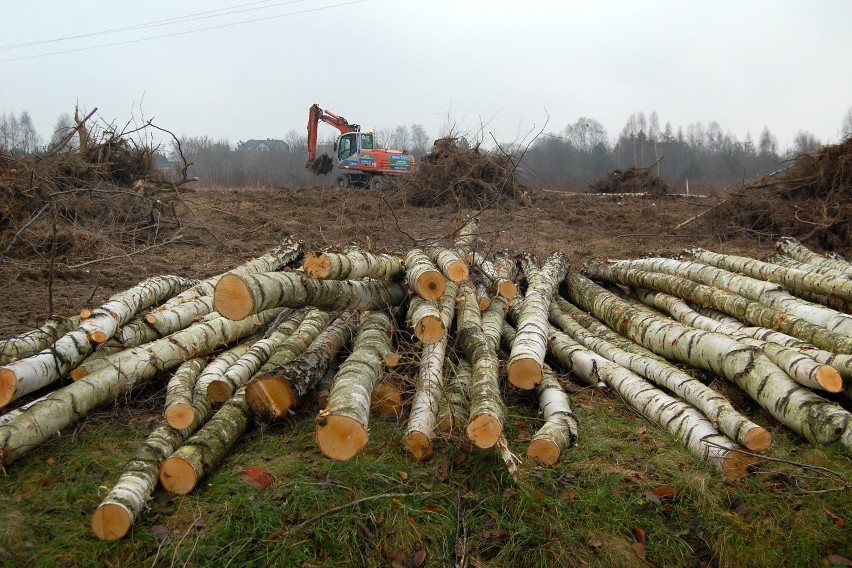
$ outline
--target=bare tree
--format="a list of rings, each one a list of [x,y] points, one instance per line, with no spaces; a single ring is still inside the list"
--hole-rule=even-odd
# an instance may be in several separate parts
[[[841,138],[844,139],[852,137],[852,106],[850,106],[845,115],[842,122],[841,127]]]
[[[819,147],[822,143],[811,133],[804,130],[799,130],[794,138],[792,151],[794,155],[801,154]]]

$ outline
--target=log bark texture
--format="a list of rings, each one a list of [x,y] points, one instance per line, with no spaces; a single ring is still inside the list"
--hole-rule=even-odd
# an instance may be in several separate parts
[[[405,257],[406,278],[409,288],[423,299],[434,300],[441,298],[446,287],[446,280],[444,276],[422,249],[415,248],[410,250]]]
[[[303,262],[303,270],[308,276],[319,279],[341,280],[367,278],[382,280],[394,280],[400,278],[405,272],[401,260],[394,256],[386,254],[374,254],[357,249],[351,249],[342,253],[324,252],[311,252],[305,255]]]
[[[199,376],[208,362],[205,358],[195,358],[187,361],[179,366],[169,381],[166,390],[164,417],[167,423],[175,428],[180,429],[188,427],[194,420],[194,412],[192,406],[192,393]]]
[[[4,365],[33,355],[47,348],[62,336],[78,327],[81,320],[80,316],[49,320],[41,327],[4,340],[0,341],[0,365]]]

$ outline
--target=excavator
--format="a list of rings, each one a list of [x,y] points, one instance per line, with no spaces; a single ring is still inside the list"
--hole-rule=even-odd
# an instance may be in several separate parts
[[[376,148],[373,132],[361,132],[360,125],[351,123],[341,116],[321,108],[317,103],[310,107],[308,126],[308,160],[305,167],[316,175],[327,175],[336,164],[341,171],[334,184],[339,188],[356,187],[380,190],[390,177],[411,174],[414,169],[414,161],[412,156],[401,151]],[[338,129],[341,133],[334,145],[335,158],[325,154],[317,156],[317,133],[319,122],[324,122]]]

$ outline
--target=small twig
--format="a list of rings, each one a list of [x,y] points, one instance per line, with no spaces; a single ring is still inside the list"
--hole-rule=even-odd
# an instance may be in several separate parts
[[[698,219],[714,209],[727,202],[727,199],[723,199],[722,201],[700,213],[685,221],[677,225],[674,229],[676,230]]]
[[[49,316],[53,318],[54,312],[53,291],[53,287],[55,276],[55,264],[57,245],[57,210],[53,207],[53,212],[51,236],[51,252],[49,268],[48,289],[48,308]],[[52,205],[52,201],[48,203]]]
[[[387,493],[365,497],[327,510],[312,517],[288,529],[280,529],[272,533],[267,540],[270,541],[275,540],[285,535],[289,532],[295,532],[327,516],[362,504],[368,502],[384,499],[388,499],[402,497],[409,497],[426,496],[432,494],[429,492],[417,492],[413,493]]]
[[[15,233],[7,245],[4,249],[3,254],[7,254],[10,252],[17,240],[21,235],[29,226],[40,218],[51,206],[53,202],[48,201]]]
[[[74,265],[65,265],[65,269],[74,269],[100,262],[112,260],[119,258],[126,258],[149,250],[155,248],[174,243],[181,239],[181,235],[176,235],[176,236],[166,241],[148,246],[129,253],[126,253],[109,257],[100,258]]]

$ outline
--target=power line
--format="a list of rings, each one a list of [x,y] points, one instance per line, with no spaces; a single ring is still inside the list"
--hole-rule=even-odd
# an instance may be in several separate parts
[[[181,16],[139,24],[66,37],[9,45],[0,47],[0,51],[15,49],[96,36],[177,24],[218,17],[265,9],[303,2],[307,0],[292,0],[267,6],[262,6],[238,10],[236,9],[259,4],[266,4],[273,0],[262,0],[253,2]]]
[[[275,15],[206,27],[137,39],[79,48],[5,59],[0,59],[1,63],[32,59],[64,54],[73,53],[103,48],[130,44],[159,39],[191,34],[206,31],[231,27],[297,15],[327,10],[366,2],[367,0],[352,0],[352,1],[340,3],[332,5]]]

